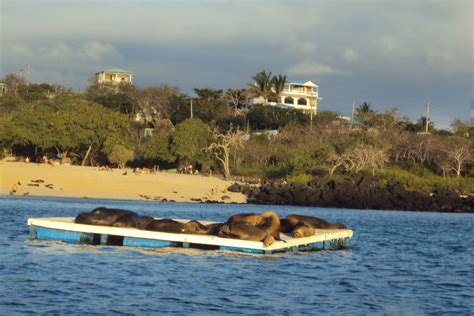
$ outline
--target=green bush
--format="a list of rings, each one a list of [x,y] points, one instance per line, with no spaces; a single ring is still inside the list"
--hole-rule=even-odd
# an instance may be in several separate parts
[[[430,193],[437,188],[450,190],[459,194],[474,194],[474,178],[459,177],[441,177],[427,171],[423,172],[423,176],[419,176],[402,169],[394,168],[388,168],[380,172],[379,177],[380,185],[386,185],[391,180],[397,181],[403,184],[407,190],[414,191],[419,191],[427,193]]]
[[[296,175],[292,175],[287,178],[287,181],[291,183],[308,183],[312,178],[310,175],[306,174],[298,174]]]

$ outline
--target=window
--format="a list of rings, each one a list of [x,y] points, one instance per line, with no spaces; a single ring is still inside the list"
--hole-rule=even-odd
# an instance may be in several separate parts
[[[302,105],[306,106],[307,104],[307,100],[303,98],[299,98],[298,101],[298,105]]]
[[[287,104],[294,104],[294,99],[291,97],[287,97],[284,99],[284,103]]]

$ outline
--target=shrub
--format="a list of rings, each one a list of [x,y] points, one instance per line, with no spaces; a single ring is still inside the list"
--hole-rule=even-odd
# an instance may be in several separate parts
[[[123,168],[125,164],[129,161],[133,160],[134,156],[134,154],[133,150],[131,150],[121,145],[115,145],[112,150],[107,156],[107,160],[108,159],[110,163],[116,164],[120,167],[118,168]]]
[[[297,175],[292,175],[287,178],[287,181],[291,183],[308,183],[312,178],[310,175],[306,174],[295,174]]]

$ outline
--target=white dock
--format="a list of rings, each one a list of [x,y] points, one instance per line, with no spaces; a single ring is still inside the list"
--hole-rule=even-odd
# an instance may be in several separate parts
[[[142,230],[129,228],[76,224],[73,217],[59,217],[55,218],[28,218],[28,224],[30,228],[30,239],[60,241],[68,243],[99,245],[119,245],[137,247],[149,247],[153,248],[174,247],[231,250],[254,253],[268,254],[289,251],[334,250],[348,247],[353,234],[352,230],[346,229],[326,230],[320,229],[312,236],[301,238],[293,238],[286,234],[280,233],[282,241],[278,241],[266,247],[262,242],[258,242],[219,237],[210,235],[186,234],[179,234]],[[201,224],[209,224],[213,222],[202,221]],[[185,223],[189,220],[177,220]]]

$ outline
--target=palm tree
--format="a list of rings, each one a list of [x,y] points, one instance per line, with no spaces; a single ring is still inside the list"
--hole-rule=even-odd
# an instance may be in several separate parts
[[[368,102],[363,102],[356,110],[357,117],[366,125],[369,126],[371,122],[370,122],[373,117],[375,114],[375,113],[371,108],[371,104]]]
[[[271,87],[272,87],[271,76],[271,71],[267,74],[265,70],[263,70],[251,78],[255,80],[255,84],[248,84],[249,86],[250,93],[255,97],[261,97],[264,99],[264,103],[267,103],[269,98],[270,97],[272,92]]]
[[[282,75],[280,74],[277,76],[273,76],[271,82],[273,89],[274,95],[276,99],[276,102],[278,102],[281,94],[283,90],[286,83],[287,83],[287,79],[286,75]]]

